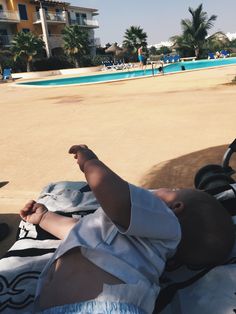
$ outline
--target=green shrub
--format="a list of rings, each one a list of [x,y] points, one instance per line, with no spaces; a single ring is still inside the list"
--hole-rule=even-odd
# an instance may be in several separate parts
[[[54,70],[61,69],[70,68],[74,67],[73,63],[69,61],[65,58],[57,57],[51,57],[47,59],[47,58],[38,59],[33,62],[33,67],[34,71],[41,71]]]
[[[87,55],[81,55],[81,57],[80,55],[78,59],[79,65],[79,67],[89,67],[93,65],[92,63],[92,59],[91,56]]]
[[[1,57],[0,60],[0,64],[2,69],[7,68],[11,68],[13,73],[21,72],[25,72],[26,70],[26,63],[23,59],[19,58],[19,59],[15,61],[14,62],[13,57],[9,56],[7,57]]]
[[[92,60],[92,64],[93,66],[97,66],[102,65],[103,62],[109,59],[107,57],[106,55],[97,55],[93,57]]]

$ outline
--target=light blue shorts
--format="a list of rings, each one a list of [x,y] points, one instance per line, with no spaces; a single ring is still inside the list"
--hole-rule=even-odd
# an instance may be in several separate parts
[[[142,62],[144,61],[144,57],[142,55],[138,55],[138,59],[141,63]]]
[[[77,303],[63,305],[50,308],[42,311],[41,313],[44,314],[146,314],[143,310],[136,306],[132,304],[109,301],[101,301],[92,300],[88,301]]]

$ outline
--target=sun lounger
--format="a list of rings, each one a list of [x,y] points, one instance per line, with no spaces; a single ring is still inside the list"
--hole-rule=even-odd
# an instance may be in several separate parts
[[[215,59],[215,54],[211,52],[209,52],[208,55],[208,59]]]
[[[229,52],[226,50],[222,50],[220,53],[221,57],[225,58],[230,56]]]
[[[170,56],[164,56],[163,58],[163,62],[166,63],[170,63],[170,59],[171,61]]]
[[[178,55],[174,55],[174,62],[179,62],[180,60],[180,56]]]
[[[114,68],[114,64],[110,61],[104,61],[102,62],[103,66],[102,70],[113,70]]]
[[[3,68],[2,79],[3,80],[14,80],[12,76],[12,72],[11,68],[5,68],[4,70]]]

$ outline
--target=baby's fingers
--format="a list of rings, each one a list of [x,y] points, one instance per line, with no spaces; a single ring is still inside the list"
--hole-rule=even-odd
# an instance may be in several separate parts
[[[33,200],[32,200],[27,203],[26,204],[20,211],[20,215],[22,219],[23,218],[24,219],[27,215],[31,213],[32,210],[34,205],[36,202]]]
[[[69,150],[69,154],[75,154],[84,149],[88,149],[88,147],[86,145],[82,144],[78,145],[73,145]]]

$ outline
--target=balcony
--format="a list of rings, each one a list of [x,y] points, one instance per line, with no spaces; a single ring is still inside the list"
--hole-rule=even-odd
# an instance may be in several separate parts
[[[70,19],[70,25],[74,25],[76,24],[83,27],[90,28],[98,28],[99,26],[98,22],[97,20],[79,19]]]
[[[13,39],[15,35],[0,35],[0,47],[5,47],[10,46]]]
[[[20,18],[18,12],[14,11],[7,11],[3,10],[5,11],[0,11],[0,22],[9,23],[16,23],[20,22]]]
[[[61,23],[65,24],[66,22],[66,18],[64,13],[47,12],[45,12],[46,19],[47,23]],[[41,20],[39,12],[35,12],[34,17],[34,24],[41,23]]]

